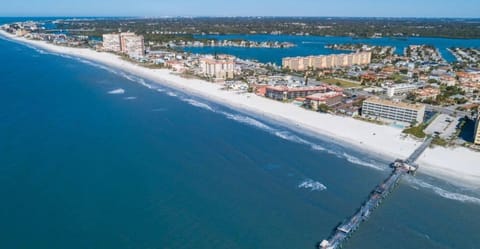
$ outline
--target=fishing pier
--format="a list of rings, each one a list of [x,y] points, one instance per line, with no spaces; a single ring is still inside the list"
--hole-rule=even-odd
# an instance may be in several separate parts
[[[361,206],[354,215],[348,218],[337,227],[335,229],[329,239],[321,241],[318,245],[318,249],[334,249],[341,248],[342,244],[359,228],[362,222],[367,220],[370,216],[372,211],[379,206],[386,197],[395,189],[402,177],[407,174],[415,174],[419,167],[419,165],[415,163],[423,152],[427,149],[434,138],[429,137],[405,160],[398,159],[390,165],[392,169],[392,173],[383,181],[377,186],[372,191],[365,202]]]

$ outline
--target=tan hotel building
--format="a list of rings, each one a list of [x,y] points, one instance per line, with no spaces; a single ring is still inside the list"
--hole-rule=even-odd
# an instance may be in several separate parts
[[[419,104],[411,104],[386,100],[375,97],[371,97],[363,102],[362,109],[362,116],[373,118],[378,118],[405,123],[414,123],[419,124],[423,123],[424,116],[425,112],[425,105]]]
[[[234,57],[224,56],[220,56],[217,58],[212,58],[206,57],[200,59],[200,67],[202,70],[203,76],[215,79],[217,80],[220,79],[226,80],[234,78],[235,66],[235,62]]]
[[[360,52],[356,53],[348,54],[324,55],[319,56],[297,57],[288,57],[282,59],[282,67],[286,69],[297,71],[304,71],[310,68],[315,69],[322,69],[338,67],[347,67],[355,65],[366,65],[371,63],[371,52]]]

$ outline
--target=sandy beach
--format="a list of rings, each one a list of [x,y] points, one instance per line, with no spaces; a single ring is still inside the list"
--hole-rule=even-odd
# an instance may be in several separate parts
[[[350,118],[318,113],[300,108],[292,104],[278,102],[252,94],[240,94],[222,90],[220,85],[196,79],[186,79],[173,74],[168,69],[148,69],[123,60],[114,54],[93,51],[89,49],[62,47],[40,41],[35,41],[17,37],[0,30],[0,35],[53,52],[79,57],[96,62],[131,73],[163,85],[171,87],[244,112],[266,117],[287,125],[294,130],[300,129],[324,137],[335,140],[339,142],[392,160],[396,158],[407,158],[422,142],[405,136],[400,129],[387,126],[382,126]],[[453,149],[436,147],[428,149],[419,159],[420,169],[421,174],[428,174],[460,186],[471,186],[480,187],[480,153],[463,148],[457,148]]]

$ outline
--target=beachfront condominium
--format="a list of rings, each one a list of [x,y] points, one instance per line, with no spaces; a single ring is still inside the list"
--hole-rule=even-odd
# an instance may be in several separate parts
[[[372,118],[378,118],[384,120],[402,122],[400,123],[419,124],[423,123],[424,116],[425,112],[425,105],[419,104],[411,104],[402,102],[394,101],[387,100],[376,97],[371,97],[363,102],[362,109],[362,116]]]
[[[225,56],[220,56],[214,57],[210,56],[208,57],[204,57],[200,59],[200,66],[202,73],[204,77],[212,78],[217,80],[221,80],[234,79],[235,63],[234,57],[223,55]]]
[[[324,55],[319,56],[297,57],[288,57],[282,59],[282,66],[284,69],[288,69],[296,71],[304,71],[312,69],[323,69],[339,67],[347,67],[355,65],[365,65],[370,64],[371,60],[371,52],[358,52],[356,53],[346,54]]]
[[[480,109],[479,109],[476,122],[475,134],[474,141],[475,144],[480,145]]]
[[[144,56],[145,54],[144,37],[140,35],[136,35],[135,33],[121,33],[120,35],[121,47],[122,52],[134,58],[140,58]]]
[[[120,53],[124,53],[128,55],[133,58],[139,58],[145,56],[144,37],[140,35],[136,35],[133,33],[122,33],[118,34],[103,34],[103,47],[105,51],[115,52]]]
[[[105,51],[116,52],[121,52],[120,35],[118,34],[103,34],[103,48]]]

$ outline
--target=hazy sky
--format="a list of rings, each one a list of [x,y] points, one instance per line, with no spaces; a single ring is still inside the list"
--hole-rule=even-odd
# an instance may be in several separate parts
[[[149,17],[172,16],[349,16],[402,17],[480,17],[480,0],[291,0],[287,1],[283,0],[0,0],[0,16],[128,16]]]

